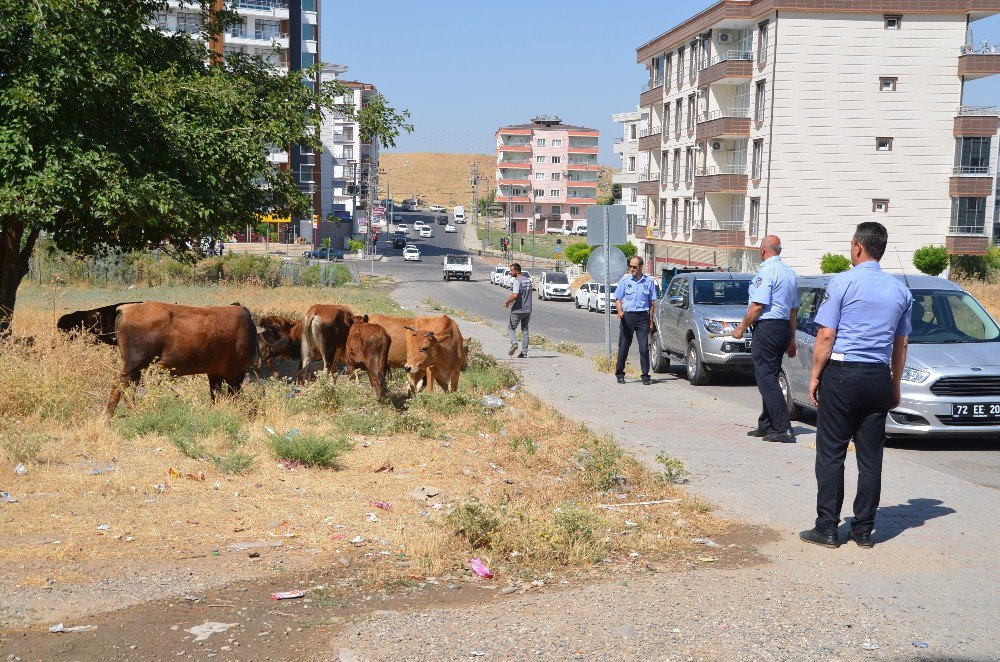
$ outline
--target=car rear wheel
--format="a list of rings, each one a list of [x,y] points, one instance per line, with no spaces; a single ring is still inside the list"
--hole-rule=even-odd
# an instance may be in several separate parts
[[[708,384],[711,377],[708,370],[700,358],[696,341],[693,339],[689,342],[686,354],[686,371],[689,382],[693,385],[699,386]]]
[[[669,369],[670,363],[670,359],[664,355],[658,333],[650,332],[649,337],[650,337],[649,344],[650,363],[652,371],[658,373],[665,373]]]
[[[789,417],[791,421],[800,420],[803,414],[803,408],[794,402],[791,392],[787,376],[783,370],[778,374],[778,383],[787,406]]]
[[[574,298],[574,304],[576,309],[580,309],[581,307],[581,305],[578,298]]]

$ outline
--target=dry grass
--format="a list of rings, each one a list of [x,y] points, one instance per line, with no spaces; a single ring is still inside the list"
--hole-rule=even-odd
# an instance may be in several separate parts
[[[1000,320],[1000,284],[994,284],[977,281],[963,281],[959,284],[973,295],[987,310],[995,320]]]
[[[8,570],[0,575],[0,594],[34,590],[47,582],[86,588],[114,567],[176,568],[199,556],[207,557],[218,582],[246,569],[246,555],[225,550],[233,542],[282,542],[285,556],[310,567],[328,566],[347,556],[364,579],[380,583],[403,577],[420,577],[466,566],[470,556],[480,555],[499,576],[590,563],[604,557],[663,555],[685,543],[691,532],[711,534],[725,527],[700,505],[604,440],[597,439],[514,386],[516,375],[507,367],[477,352],[456,394],[436,392],[408,398],[397,373],[389,404],[376,404],[367,383],[321,379],[300,389],[274,379],[246,385],[244,396],[212,405],[204,378],[173,379],[153,372],[138,390],[135,404],[109,423],[100,414],[118,360],[115,349],[53,334],[54,317],[68,307],[87,307],[118,300],[152,298],[202,304],[241,301],[259,313],[302,313],[319,295],[308,288],[259,289],[226,287],[120,292],[26,288],[15,314],[17,333],[36,337],[34,347],[0,345],[0,486],[20,502],[0,505],[0,554]],[[274,436],[338,440],[332,468],[281,465],[274,453]],[[364,311],[399,312],[383,290],[339,288],[327,294]],[[470,504],[482,504],[490,524],[479,538],[460,523]],[[678,502],[645,508],[599,509],[600,503],[664,499]],[[506,405],[489,410],[480,402],[484,394],[503,394]],[[436,498],[420,503],[411,494],[422,485],[441,492]],[[13,466],[24,461],[28,473],[15,477]],[[375,500],[392,503],[391,511],[375,508]]]

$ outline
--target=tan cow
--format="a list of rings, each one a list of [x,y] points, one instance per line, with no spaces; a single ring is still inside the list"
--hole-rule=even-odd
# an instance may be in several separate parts
[[[468,345],[462,336],[457,323],[446,315],[432,317],[423,315],[414,320],[414,325],[407,326],[407,360],[404,368],[410,382],[410,390],[412,394],[425,387],[432,392],[435,382],[447,391],[457,389],[460,373],[467,361]]]
[[[309,308],[302,322],[301,355],[301,363],[303,371],[316,354],[322,359],[324,371],[335,374],[337,366],[344,364],[347,340],[354,315],[348,307],[341,305],[317,304]]]
[[[347,340],[345,358],[348,369],[353,370],[363,369],[367,372],[372,387],[381,403],[385,399],[387,388],[388,358],[392,342],[390,336],[381,325],[371,324],[368,316],[360,317],[354,316]]]
[[[106,411],[109,416],[114,414],[125,387],[138,382],[142,371],[155,362],[177,376],[207,374],[211,396],[215,400],[225,384],[231,392],[239,392],[248,369],[258,350],[257,332],[249,311],[242,306],[195,307],[155,302],[119,305],[115,324],[115,334],[123,362],[121,373],[112,387]]]

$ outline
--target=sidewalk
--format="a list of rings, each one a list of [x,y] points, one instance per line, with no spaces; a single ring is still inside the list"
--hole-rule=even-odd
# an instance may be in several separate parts
[[[614,589],[616,610],[636,612],[647,620],[633,630],[635,654],[662,638],[664,632],[644,627],[656,622],[666,623],[700,611],[712,619],[712,602],[718,600],[717,625],[737,619],[765,619],[754,627],[770,628],[778,648],[733,648],[735,632],[703,627],[698,649],[712,658],[769,658],[1000,659],[1000,546],[995,535],[998,491],[904,462],[890,462],[885,465],[874,550],[862,550],[852,543],[833,551],[799,542],[798,531],[812,527],[815,515],[814,434],[810,428],[799,427],[797,444],[771,444],[744,436],[757,419],[758,411],[704,399],[677,377],[666,376],[647,388],[634,381],[619,387],[611,375],[596,373],[589,360],[536,349],[527,360],[514,360],[526,388],[569,418],[586,424],[592,431],[613,435],[621,445],[648,462],[661,450],[682,459],[692,475],[689,488],[717,503],[723,516],[763,524],[779,532],[780,540],[762,551],[771,564],[754,570],[726,571],[727,579],[703,572],[696,578],[664,575],[626,589]],[[559,655],[559,636],[575,633],[618,648],[623,636],[613,629],[603,606],[591,602],[591,614],[577,602],[601,591],[575,590],[554,594],[539,614],[550,614],[552,628],[522,620],[538,648]],[[508,344],[501,330],[461,321],[463,333],[482,342],[485,350],[506,361]],[[441,611],[443,626],[418,628],[421,645],[443,637],[455,646],[476,644]],[[520,608],[530,610],[533,600],[521,599],[518,616],[488,604],[470,611],[463,624],[489,617],[517,622]],[[394,293],[401,304],[416,307],[421,298],[418,286],[403,284]],[[850,515],[857,467],[849,454],[844,516]],[[366,640],[370,628],[356,628],[355,646]],[[442,648],[449,658],[469,655],[461,648]],[[642,605],[666,589],[672,598]],[[632,656],[623,649],[610,660]],[[402,615],[391,623],[404,628]],[[701,585],[713,595],[698,594]],[[654,657],[668,657],[666,648]]]

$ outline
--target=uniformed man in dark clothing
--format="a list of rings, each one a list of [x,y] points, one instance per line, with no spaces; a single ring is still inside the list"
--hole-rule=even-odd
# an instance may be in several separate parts
[[[792,443],[795,439],[791,429],[787,405],[778,380],[783,355],[796,356],[795,338],[798,303],[796,276],[793,270],[781,261],[781,239],[773,234],[762,238],[760,249],[762,263],[749,289],[749,304],[744,320],[733,330],[733,339],[741,339],[749,326],[754,325],[751,353],[756,381],[762,400],[762,409],[756,429],[749,431],[747,436],[760,437],[769,442]]]
[[[821,327],[816,340],[809,391],[812,403],[817,406],[817,451],[815,468],[818,486],[816,523],[814,528],[799,534],[804,541],[833,548],[840,544],[837,532],[844,495],[844,463],[849,441],[854,440],[858,470],[858,484],[850,536],[860,547],[871,548],[876,510],[879,504],[886,415],[900,402],[900,383],[907,354],[907,338],[911,331],[912,295],[899,280],[881,270],[879,262],[886,248],[888,236],[886,228],[878,222],[866,222],[858,225],[851,243],[852,270],[831,277],[814,321]]]

